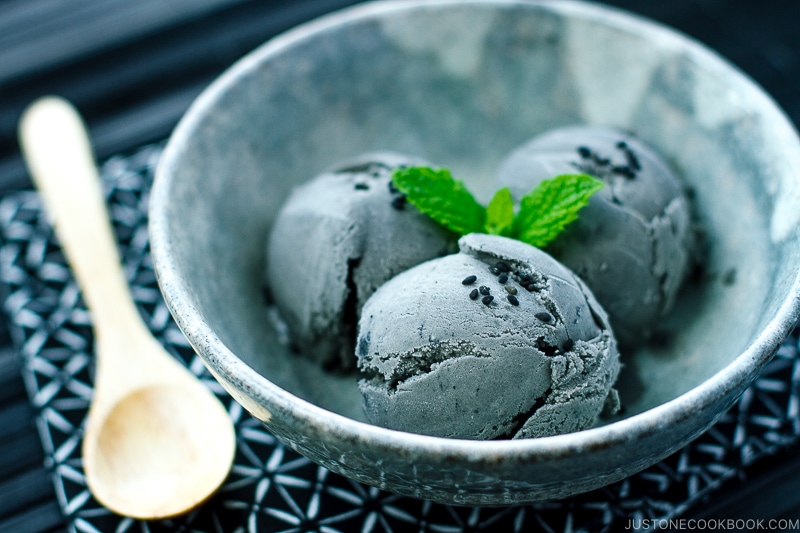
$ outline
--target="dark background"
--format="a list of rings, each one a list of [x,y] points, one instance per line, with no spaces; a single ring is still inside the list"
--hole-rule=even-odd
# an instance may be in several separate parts
[[[307,19],[356,2],[341,0],[0,0],[0,195],[30,185],[16,142],[16,124],[24,107],[39,95],[59,94],[74,102],[86,118],[100,159],[166,137],[195,96],[227,66],[268,38]],[[665,23],[705,43],[745,71],[769,92],[797,125],[800,120],[800,0],[612,0],[607,2]],[[43,459],[43,454],[19,371],[19,364],[2,317],[0,317],[0,533],[42,533],[66,530]],[[728,483],[700,508],[691,509],[687,517],[746,518],[800,518],[800,492],[794,487],[800,476],[800,453],[792,449],[753,465],[741,478]]]

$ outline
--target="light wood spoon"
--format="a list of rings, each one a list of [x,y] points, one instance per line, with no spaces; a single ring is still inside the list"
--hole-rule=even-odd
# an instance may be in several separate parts
[[[235,433],[226,409],[208,388],[172,357],[151,334],[133,302],[120,263],[87,132],[78,113],[69,103],[57,97],[45,97],[33,103],[23,114],[18,133],[28,168],[51,216],[60,243],[70,263],[93,319],[97,362],[94,393],[83,440],[83,464],[88,485],[97,500],[116,513],[142,519],[157,519],[184,513],[206,500],[222,483],[230,470],[235,450]]]

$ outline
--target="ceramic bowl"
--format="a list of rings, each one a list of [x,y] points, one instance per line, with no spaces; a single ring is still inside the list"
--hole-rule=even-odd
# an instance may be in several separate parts
[[[476,505],[514,504],[561,497],[596,488],[638,472],[681,448],[708,428],[754,379],[796,321],[800,304],[800,143],[791,123],[763,90],[711,50],[661,25],[600,5],[569,1],[408,0],[361,4],[302,25],[267,42],[232,66],[195,101],[172,135],[158,169],[151,200],[151,234],[154,263],[161,290],[180,328],[226,390],[285,444],[339,474],[398,493],[441,502]],[[625,365],[619,384],[626,409],[624,417],[581,432],[539,439],[480,442],[430,437],[377,427],[365,421],[355,377],[329,374],[290,352],[272,323],[262,297],[266,237],[275,213],[291,189],[335,162],[370,150],[392,150],[417,155],[449,168],[483,197],[493,189],[497,162],[514,147],[546,129],[574,123],[611,125],[631,131],[660,152],[687,184],[707,243],[705,275],[685,288],[674,311],[661,325],[671,338],[623,355]]]

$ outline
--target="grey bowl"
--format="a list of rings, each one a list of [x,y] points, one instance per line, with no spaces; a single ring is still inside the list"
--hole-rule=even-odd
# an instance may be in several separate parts
[[[408,1],[363,4],[308,23],[273,39],[235,64],[198,98],[174,132],[159,167],[150,205],[152,250],[160,287],[180,328],[226,390],[288,446],[340,474],[399,493],[442,502],[478,505],[512,504],[561,497],[602,486],[643,469],[681,448],[709,427],[749,385],[795,323],[800,309],[800,142],[791,124],[770,98],[748,78],[701,45],[662,26],[612,9],[576,1]],[[389,149],[420,156],[451,169],[484,197],[493,186],[495,166],[508,151],[544,129],[572,123],[606,124],[631,130],[658,150],[689,185],[708,241],[707,276],[688,286],[662,328],[673,333],[670,341],[625,354],[621,385],[626,417],[577,433],[531,440],[478,442],[428,437],[371,426],[363,417],[354,377],[329,375],[288,351],[273,328],[261,295],[265,238],[275,212],[290,189],[336,161],[365,151]]]

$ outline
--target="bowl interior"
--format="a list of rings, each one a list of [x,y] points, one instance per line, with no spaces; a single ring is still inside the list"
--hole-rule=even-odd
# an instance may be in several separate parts
[[[664,322],[660,341],[622,355],[625,363],[620,385],[628,416],[676,398],[733,362],[776,317],[795,287],[800,254],[798,240],[800,193],[800,150],[793,127],[757,87],[711,53],[663,28],[589,5],[572,2],[386,2],[379,10],[369,5],[304,26],[266,44],[233,67],[198,100],[173,137],[159,175],[169,199],[159,216],[170,247],[170,266],[191,298],[186,302],[233,353],[275,384],[324,408],[359,420],[363,419],[355,377],[330,375],[288,351],[262,299],[265,240],[275,212],[290,190],[338,160],[371,150],[392,150],[420,156],[450,169],[484,199],[493,191],[495,166],[507,152],[547,128],[576,123],[612,125],[630,130],[661,153],[689,187],[707,243],[705,274],[685,287],[674,310]]]

